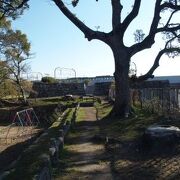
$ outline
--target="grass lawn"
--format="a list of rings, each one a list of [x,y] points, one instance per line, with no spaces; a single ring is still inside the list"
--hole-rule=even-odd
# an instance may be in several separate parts
[[[142,135],[147,127],[153,124],[170,124],[175,126],[180,127],[180,119],[176,119],[170,120],[161,116],[156,115],[158,114],[153,114],[138,108],[134,108],[135,110],[135,115],[131,117],[121,119],[111,118],[107,116],[111,110],[113,105],[106,103],[102,104],[96,104],[97,111],[98,111],[97,115],[100,123],[100,127],[101,127],[103,133],[111,137],[115,137],[117,138],[122,140],[120,141],[129,141],[137,139],[142,136]]]
[[[84,118],[85,120],[86,115],[85,110],[84,112],[83,108],[79,108],[78,110],[76,122],[79,122],[83,120]]]

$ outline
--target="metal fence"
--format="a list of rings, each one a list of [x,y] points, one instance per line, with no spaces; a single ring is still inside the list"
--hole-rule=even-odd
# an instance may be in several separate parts
[[[145,88],[137,90],[133,90],[136,91],[136,95],[135,99],[139,101],[141,105],[142,108],[151,112],[160,114],[165,115],[170,115],[174,116],[180,114],[180,88],[177,88],[170,87],[166,88]],[[134,98],[133,96],[132,99]]]

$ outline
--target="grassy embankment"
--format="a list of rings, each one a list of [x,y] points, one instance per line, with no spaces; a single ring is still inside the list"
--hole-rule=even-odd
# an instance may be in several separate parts
[[[177,120],[169,120],[169,119],[162,116],[158,116],[157,114],[153,114],[142,109],[138,108],[134,108],[135,110],[135,115],[131,117],[122,119],[110,118],[107,116],[111,110],[112,109],[112,105],[107,103],[101,104],[96,103],[97,113],[98,118],[100,121],[100,126],[103,134],[104,134],[110,137],[114,137],[119,139],[122,141],[131,141],[136,140],[141,137],[147,127],[153,124],[169,124],[180,127],[180,122]]]
[[[32,179],[35,174],[37,174],[44,164],[44,159],[42,162],[42,156],[45,156],[49,154],[49,143],[51,138],[55,138],[59,136],[59,130],[64,123],[68,121],[70,121],[74,118],[73,113],[74,115],[75,108],[67,108],[64,113],[64,114],[61,118],[57,118],[59,117],[61,112],[60,113],[56,112],[52,112],[48,114],[48,117],[53,124],[49,127],[46,134],[41,138],[40,138],[38,142],[32,145],[24,152],[23,152],[21,157],[17,164],[15,169],[11,171],[11,172],[7,177],[6,179]],[[37,101],[32,100],[31,104],[35,109],[41,107],[42,109],[45,108],[45,111],[49,109],[49,107],[56,107],[59,102],[67,107],[71,107],[73,103],[81,102],[85,102],[81,99],[77,99],[74,101],[69,101],[65,102],[60,98],[48,98],[46,99],[40,99]],[[63,159],[63,157],[66,153],[66,146],[62,153],[60,153],[61,159]],[[80,110],[78,114],[82,118],[84,117],[83,112]],[[84,101],[88,103],[92,102],[92,98]],[[40,109],[40,113],[42,114],[43,113]]]
[[[37,143],[35,143],[28,148],[22,155],[16,166],[16,167],[10,174],[6,179],[10,180],[11,179],[24,179],[28,180],[33,179],[33,177],[36,173],[37,175],[39,171],[44,165],[44,158],[41,158],[49,154],[49,143],[51,138],[55,138],[59,136],[59,129],[63,123],[64,124],[67,121],[71,121],[72,116],[74,109],[75,108],[70,108],[65,111],[65,115],[61,118],[58,118],[48,129],[47,133],[42,137],[41,137]],[[49,167],[51,168],[50,165],[49,163]]]

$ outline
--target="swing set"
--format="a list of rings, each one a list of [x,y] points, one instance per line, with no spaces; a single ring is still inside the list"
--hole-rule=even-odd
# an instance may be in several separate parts
[[[32,137],[37,128],[40,124],[40,122],[33,108],[29,108],[24,110],[16,112],[13,119],[11,124],[6,127],[2,129],[0,129],[0,144],[11,144],[14,142],[22,141],[22,139],[28,139]]]

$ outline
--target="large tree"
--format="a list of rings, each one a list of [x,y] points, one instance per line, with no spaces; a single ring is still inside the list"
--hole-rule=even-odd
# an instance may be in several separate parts
[[[129,93],[129,77],[128,77],[130,62],[133,56],[139,52],[146,49],[151,48],[155,41],[155,36],[160,33],[162,33],[166,36],[165,40],[165,44],[159,52],[156,57],[152,66],[148,72],[144,75],[136,79],[143,80],[152,77],[155,69],[159,66],[159,62],[161,58],[164,54],[171,56],[175,56],[180,54],[180,48],[179,44],[180,38],[180,24],[178,18],[178,22],[173,22],[173,18],[179,13],[180,9],[180,0],[154,0],[154,9],[153,16],[148,34],[146,36],[141,30],[137,30],[135,33],[136,42],[128,47],[124,44],[124,40],[125,34],[134,19],[136,19],[139,13],[141,5],[141,0],[134,0],[134,4],[129,14],[122,20],[122,15],[123,5],[121,0],[111,0],[112,12],[112,31],[105,33],[106,32],[95,31],[89,27],[74,14],[71,11],[67,6],[67,3],[65,3],[61,0],[53,0],[59,9],[73,24],[83,32],[86,38],[90,41],[96,39],[101,41],[105,43],[110,47],[112,51],[114,56],[115,68],[114,76],[115,80],[115,85],[116,97],[114,107],[111,113],[116,116],[123,116],[130,112]],[[75,7],[78,3],[79,0],[73,0],[71,4]],[[164,20],[161,24],[161,17],[165,13],[166,21]]]

